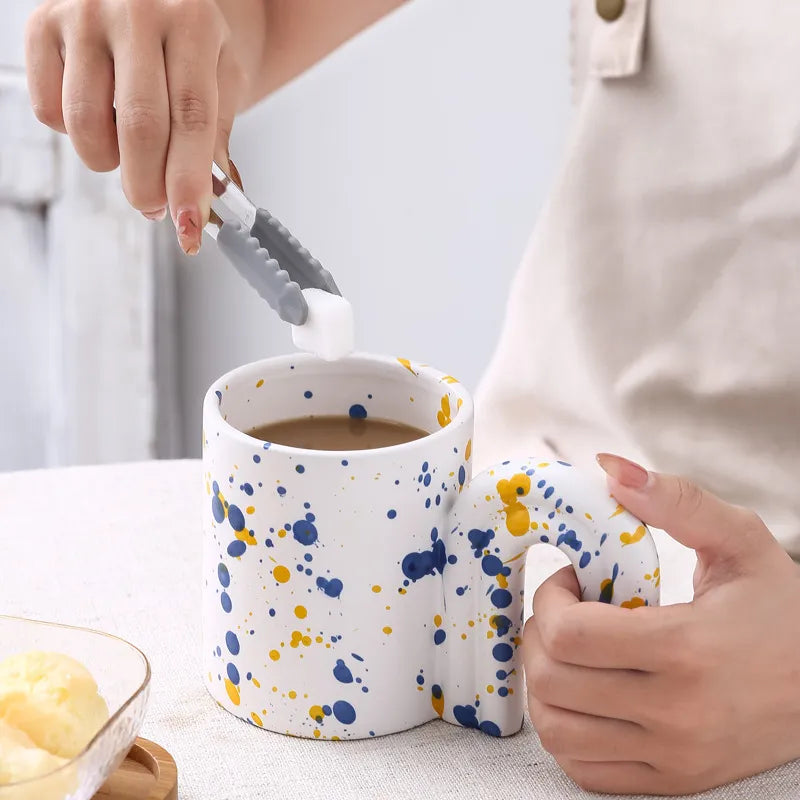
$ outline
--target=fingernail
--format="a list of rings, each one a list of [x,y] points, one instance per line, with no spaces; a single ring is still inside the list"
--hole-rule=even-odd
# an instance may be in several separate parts
[[[239,188],[243,189],[241,176],[237,167],[232,159],[228,153],[229,171],[230,177]]]
[[[627,488],[642,489],[649,483],[650,473],[644,468],[638,464],[622,457],[606,453],[599,453],[596,457],[599,466],[611,477]]]
[[[199,221],[200,217],[198,208],[196,206],[179,208],[176,215],[176,228],[179,243],[184,252],[188,255],[195,255],[199,252],[202,233]]]
[[[162,208],[155,211],[149,212],[141,212],[144,217],[149,220],[154,222],[158,222],[164,219],[166,215],[167,211],[166,207],[162,207]]]

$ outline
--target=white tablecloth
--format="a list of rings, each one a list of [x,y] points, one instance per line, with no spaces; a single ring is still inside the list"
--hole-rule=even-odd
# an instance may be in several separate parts
[[[286,800],[338,800],[342,798],[501,798],[505,800],[567,800],[591,797],[573,786],[541,746],[529,723],[515,738],[495,739],[437,721],[403,734],[360,742],[303,741],[261,731],[220,710],[207,695],[199,678],[200,520],[201,485],[199,461],[185,461],[0,474],[0,613],[97,628],[119,635],[138,645],[150,658],[153,670],[151,704],[142,734],[168,748],[178,763],[181,800],[254,800],[259,797]],[[800,766],[799,762],[703,796],[711,800],[800,799]],[[689,598],[693,560],[691,553],[659,536],[666,602]],[[562,560],[553,548],[535,548],[528,579],[534,583]]]

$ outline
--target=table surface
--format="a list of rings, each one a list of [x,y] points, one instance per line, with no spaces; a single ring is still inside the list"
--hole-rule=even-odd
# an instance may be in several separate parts
[[[151,702],[142,735],[161,744],[173,754],[179,768],[180,800],[253,800],[261,796],[293,800],[337,800],[341,798],[502,798],[506,800],[568,800],[593,797],[574,787],[540,745],[529,722],[518,736],[498,740],[437,721],[405,733],[361,742],[328,742],[293,739],[257,729],[220,710],[206,693],[200,678],[200,649],[201,477],[199,461],[174,461],[0,474],[0,581],[1,613],[100,629],[128,639],[148,654],[153,670]],[[710,800],[792,799],[800,797],[800,761],[702,796]],[[693,554],[655,531],[662,560],[664,603],[690,599]],[[564,561],[554,548],[536,547],[528,564],[528,585],[533,586]]]

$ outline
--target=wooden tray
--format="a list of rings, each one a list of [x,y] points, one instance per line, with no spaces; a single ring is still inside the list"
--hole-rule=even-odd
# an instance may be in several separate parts
[[[93,798],[93,800],[177,800],[177,768],[174,760],[168,752],[158,745],[146,739],[138,738],[122,764]]]

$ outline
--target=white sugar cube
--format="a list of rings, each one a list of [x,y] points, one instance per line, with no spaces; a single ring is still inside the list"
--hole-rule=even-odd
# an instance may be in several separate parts
[[[354,348],[354,317],[351,305],[345,298],[319,289],[310,288],[302,291],[308,306],[308,317],[305,324],[298,326],[292,326],[292,335],[295,346],[300,349],[312,353],[325,360],[332,361],[350,354]]]

